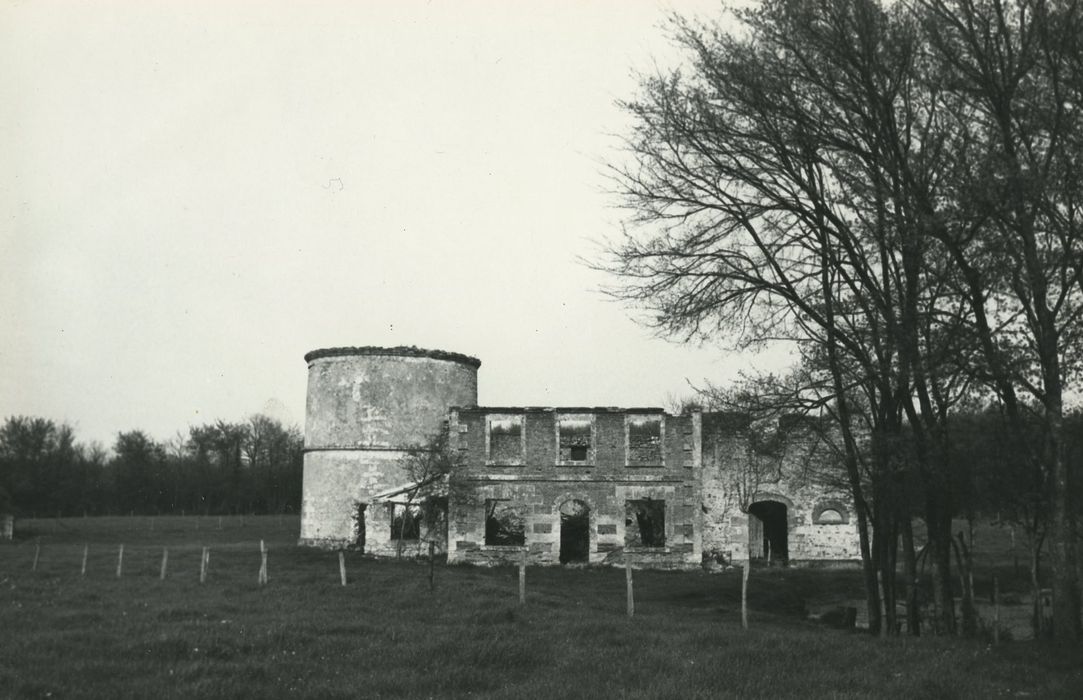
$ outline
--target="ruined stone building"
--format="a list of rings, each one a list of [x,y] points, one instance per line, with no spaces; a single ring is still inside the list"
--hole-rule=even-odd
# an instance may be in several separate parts
[[[793,563],[853,561],[859,559],[858,536],[847,494],[816,485],[807,475],[802,450],[765,458],[750,449],[748,423],[734,414],[695,411],[673,416],[660,408],[565,407],[485,407],[477,405],[478,359],[461,354],[412,348],[351,347],[316,350],[307,354],[308,374],[301,543],[325,546],[356,546],[379,556],[426,551],[430,541],[453,562],[490,563],[527,559],[539,564],[623,562],[629,556],[638,567],[691,568],[705,563],[763,559]],[[427,442],[445,429],[453,468],[448,478],[420,485],[404,465],[410,450]]]

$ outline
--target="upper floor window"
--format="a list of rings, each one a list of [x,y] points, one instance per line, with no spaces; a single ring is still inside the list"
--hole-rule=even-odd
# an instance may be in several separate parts
[[[523,415],[488,415],[486,422],[486,460],[489,465],[523,465],[524,444]]]
[[[650,414],[648,415],[626,415],[625,422],[626,462],[628,466],[664,466],[664,416],[660,414]]]
[[[566,414],[557,416],[558,463],[562,465],[582,465],[593,464],[594,460],[593,429],[593,417],[588,414]]]

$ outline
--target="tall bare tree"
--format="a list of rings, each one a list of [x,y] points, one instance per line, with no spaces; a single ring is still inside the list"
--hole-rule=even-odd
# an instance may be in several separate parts
[[[615,166],[616,181],[634,215],[632,229],[611,247],[608,269],[621,277],[612,294],[649,309],[659,329],[686,338],[727,336],[741,347],[781,338],[798,341],[826,379],[854,501],[869,505],[873,540],[860,522],[871,616],[874,612],[875,570],[893,578],[898,538],[909,541],[910,504],[898,500],[900,473],[913,482],[928,535],[938,630],[956,629],[951,585],[952,517],[958,508],[950,453],[952,408],[966,396],[992,388],[1019,412],[1018,388],[1037,384],[1048,427],[1042,458],[1056,479],[1068,480],[1056,457],[1066,355],[1079,313],[1080,257],[1075,250],[1077,134],[1072,125],[1083,99],[1064,100],[1070,82],[1079,83],[1078,32],[1053,32],[1050,18],[1078,27],[1074,2],[1059,3],[1043,24],[1031,20],[1051,3],[1019,2],[1015,20],[997,1],[882,5],[872,0],[777,0],[735,15],[741,29],[675,19],[675,37],[689,52],[685,70],[643,79],[641,97],[624,105],[636,120],[629,142],[630,163]],[[1029,91],[1012,90],[1010,100],[984,98],[1043,60],[1048,77],[1025,81]],[[1061,550],[1070,563],[1071,527],[1065,519]],[[1072,606],[1072,585],[1062,585],[1061,605]],[[869,493],[864,492],[862,463],[870,465]],[[910,469],[899,470],[901,443]],[[905,545],[910,570],[914,547]],[[1079,620],[1066,606],[1065,620]]]
[[[687,337],[729,334],[742,346],[784,337],[814,347],[829,385],[849,481],[856,502],[876,506],[891,486],[878,478],[868,499],[862,484],[859,413],[871,418],[870,437],[882,443],[901,430],[905,418],[923,427],[919,461],[925,486],[924,512],[933,551],[935,594],[945,630],[955,627],[950,584],[951,494],[944,479],[942,414],[934,405],[938,396],[950,401],[951,385],[933,369],[957,337],[928,319],[942,307],[943,268],[921,236],[901,184],[900,163],[910,153],[899,139],[919,135],[929,109],[918,92],[918,31],[898,10],[888,13],[872,2],[767,2],[759,9],[737,14],[744,28],[739,36],[715,26],[676,20],[676,37],[689,49],[691,72],[644,79],[642,98],[624,105],[636,118],[636,129],[629,143],[634,162],[617,168],[617,179],[640,226],[612,248],[611,269],[623,278],[614,294],[652,309],[661,328]],[[898,511],[878,508],[870,543],[868,523],[859,521],[871,620],[879,624],[876,571],[887,566],[896,547]]]
[[[975,335],[980,341],[989,383],[1003,403],[1020,445],[1027,445],[1028,412],[1038,419],[1042,433],[1031,456],[1048,478],[1052,502],[1049,538],[1053,563],[1054,635],[1061,640],[1078,640],[1081,634],[1076,522],[1071,498],[1073,490],[1064,429],[1064,396],[1070,381],[1078,378],[1083,324],[1083,127],[1083,3],[1073,0],[921,0],[917,1],[938,83],[957,119],[953,127],[959,147],[951,150],[953,185],[957,192],[952,210],[938,210],[932,201],[921,202],[930,216],[930,230],[944,246],[965,281],[963,299],[970,305]]]

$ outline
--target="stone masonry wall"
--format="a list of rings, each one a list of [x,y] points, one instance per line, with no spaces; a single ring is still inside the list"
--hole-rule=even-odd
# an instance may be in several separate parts
[[[357,536],[355,517],[357,503],[366,501],[375,493],[405,481],[399,462],[404,453],[396,451],[327,451],[309,452],[305,454],[301,522],[301,543],[334,546],[355,543]],[[388,528],[366,527],[367,548],[379,545],[379,533]],[[384,533],[383,541],[390,537]]]
[[[561,505],[570,500],[580,500],[589,506],[589,563],[621,562],[627,553],[637,566],[656,568],[688,568],[700,564],[699,453],[698,416],[664,416],[664,464],[633,467],[626,466],[626,416],[646,414],[635,410],[585,409],[529,409],[481,408],[453,411],[451,422],[454,447],[461,454],[462,466],[451,487],[448,543],[449,561],[488,564],[518,561],[524,553],[533,564],[557,564],[560,556]],[[665,546],[626,548],[626,501],[643,499],[665,500]],[[522,415],[523,449],[521,464],[486,464],[486,416]],[[525,513],[525,546],[485,545],[485,500],[498,499],[521,505]],[[594,438],[589,463],[571,465],[559,461],[557,419],[560,414],[593,416]]]
[[[477,403],[477,368],[463,363],[422,356],[343,355],[318,358],[310,361],[306,410],[305,445],[307,449],[348,448],[381,448],[400,449],[425,443],[441,427],[451,406],[468,406]]]
[[[796,564],[823,561],[855,561],[860,559],[859,538],[848,495],[810,482],[804,468],[805,453],[802,446],[789,449],[782,462],[777,478],[764,478],[751,501],[775,501],[787,505],[787,533],[789,563]],[[747,434],[739,427],[722,425],[709,417],[705,419],[703,483],[703,550],[710,555],[717,555],[724,561],[740,562],[756,556],[749,548],[750,530],[759,535],[758,519],[741,511],[734,475],[743,468],[748,458]],[[844,523],[814,523],[817,513],[828,506],[844,515]]]
[[[441,428],[451,405],[476,405],[478,360],[466,356],[411,348],[335,348],[308,353],[309,373],[306,414],[301,533],[301,543],[332,545],[353,544],[357,535],[355,519],[357,502],[367,502],[378,493],[401,486],[408,480],[399,463],[407,448],[426,444]],[[372,551],[387,551],[389,527],[368,527],[369,520],[377,517],[374,508],[366,513],[366,548]]]
[[[407,448],[426,443],[448,421],[451,447],[461,462],[449,482],[446,529],[402,542],[404,555],[421,554],[432,536],[446,542],[449,561],[488,564],[518,562],[524,555],[535,564],[556,564],[561,560],[561,507],[578,500],[589,508],[586,560],[593,564],[632,562],[643,568],[691,568],[708,558],[739,562],[761,555],[763,548],[761,520],[742,513],[734,479],[750,460],[746,418],[716,412],[671,416],[660,409],[476,407],[478,360],[463,355],[410,348],[337,348],[310,352],[301,531],[301,542],[335,547],[358,541],[357,505],[365,502],[365,551],[381,555],[396,555],[400,544],[392,535],[393,506],[385,496],[410,480],[400,462]],[[856,524],[848,496],[810,482],[804,467],[805,454],[796,446],[787,453],[775,473],[759,481],[754,499],[785,504],[788,558],[791,563],[859,560]],[[486,544],[486,500],[498,500],[523,524],[523,546]],[[577,426],[562,451],[558,419],[564,416]],[[663,533],[664,545],[644,546]]]

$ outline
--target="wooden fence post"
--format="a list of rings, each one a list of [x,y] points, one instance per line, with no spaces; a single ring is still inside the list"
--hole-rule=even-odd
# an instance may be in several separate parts
[[[259,585],[265,585],[268,580],[268,573],[267,566],[268,554],[264,540],[260,539],[261,564],[259,572]]]
[[[32,566],[32,572],[37,570],[40,554],[40,539],[35,544],[35,552],[33,561]]]
[[[741,612],[742,628],[748,630],[748,614],[747,597],[749,574],[751,560],[747,559],[742,569],[741,607]]]
[[[208,548],[203,546],[202,550],[200,570],[200,582],[201,584],[205,583],[209,556]]]
[[[994,612],[993,631],[994,644],[999,644],[1000,640],[1000,631],[999,627],[1000,621],[999,584],[998,577],[994,576],[993,581]]]
[[[429,580],[430,592],[434,591],[435,587],[434,558],[434,552],[435,544],[431,539],[429,542],[429,550],[428,554],[429,562]]]
[[[87,564],[88,554],[88,544],[85,544],[83,553],[82,557],[81,570],[81,576],[85,577]]]
[[[525,605],[526,601],[526,578],[527,556],[526,550],[524,550],[522,554],[522,558],[519,564],[519,601],[520,605]]]
[[[1020,575],[1019,560],[1016,548],[1015,526],[1014,523],[1011,527],[1010,532],[1011,550],[1013,558],[1013,571],[1015,578],[1019,579]]]
[[[626,553],[625,558],[626,588],[626,611],[629,618],[633,617],[635,612],[633,582],[633,577],[630,559]]]
[[[347,586],[347,575],[345,562],[344,551],[340,549],[338,553],[338,557],[340,578],[340,582],[343,587]]]
[[[116,577],[119,578],[122,576],[124,545],[120,543],[118,550],[118,555],[116,573]]]
[[[168,561],[168,547],[163,547],[162,559],[160,569],[160,580],[166,580]]]

